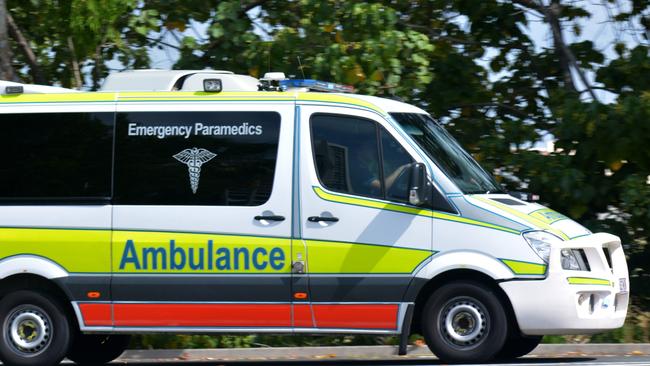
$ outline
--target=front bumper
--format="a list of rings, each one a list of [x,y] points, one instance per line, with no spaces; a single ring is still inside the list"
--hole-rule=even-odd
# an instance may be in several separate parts
[[[599,233],[567,241],[552,247],[550,255],[546,278],[541,280],[513,280],[500,283],[501,288],[505,291],[510,300],[521,331],[526,335],[579,334],[590,334],[618,328],[622,326],[626,317],[629,300],[629,282],[627,265],[619,237],[609,234]],[[573,271],[561,269],[561,249],[583,249],[590,265],[590,271]],[[604,249],[609,250],[609,262]]]

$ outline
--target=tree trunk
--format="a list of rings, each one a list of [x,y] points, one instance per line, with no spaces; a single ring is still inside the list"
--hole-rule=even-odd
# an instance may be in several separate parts
[[[548,7],[544,8],[545,16],[552,32],[555,52],[559,60],[560,68],[562,72],[564,87],[576,93],[577,89],[573,81],[573,78],[571,72],[571,63],[566,51],[566,44],[564,39],[562,26],[559,19],[560,13],[560,5],[557,3],[553,3]]]
[[[7,14],[8,16],[5,0],[0,0],[0,79],[14,81],[18,81],[15,71],[12,65],[12,54],[9,42],[7,23]]]
[[[28,40],[15,22],[11,14],[7,13],[5,18],[8,26],[9,31],[13,39],[15,40],[24,56],[30,69],[31,74],[35,83],[40,84],[48,84],[38,63],[36,56],[33,51]]]
[[[81,89],[83,85],[80,68],[78,61],[76,57],[76,53],[72,37],[67,37],[68,46],[71,56],[71,61],[73,73],[75,84],[76,89]]]

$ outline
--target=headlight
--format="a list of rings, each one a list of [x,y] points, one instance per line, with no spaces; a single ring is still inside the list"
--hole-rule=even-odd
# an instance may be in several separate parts
[[[523,234],[524,238],[541,259],[548,264],[549,261],[551,245],[554,243],[558,243],[562,242],[562,239],[548,232],[544,231],[531,231]]]

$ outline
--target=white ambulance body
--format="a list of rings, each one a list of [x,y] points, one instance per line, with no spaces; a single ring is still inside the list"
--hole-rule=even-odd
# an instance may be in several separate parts
[[[287,80],[277,75],[261,82],[251,77],[216,71],[138,71],[110,76],[101,92],[80,93],[9,83],[0,85],[10,93],[0,96],[0,314],[4,326],[0,336],[0,359],[8,365],[54,365],[66,356],[82,365],[113,360],[126,348],[129,333],[275,333],[400,335],[402,352],[410,332],[422,333],[433,352],[445,361],[477,362],[522,356],[539,344],[542,335],[594,333],[622,327],[629,302],[627,265],[619,238],[607,233],[593,233],[567,217],[545,207],[509,196],[426,111],[395,100],[344,93],[313,92],[345,88],[311,80]]]

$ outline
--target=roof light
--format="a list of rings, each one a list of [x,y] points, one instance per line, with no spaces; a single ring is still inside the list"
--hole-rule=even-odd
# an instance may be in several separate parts
[[[203,82],[203,87],[205,92],[213,92],[217,93],[222,91],[222,83],[221,79],[204,79]]]
[[[282,89],[280,85],[282,81],[286,80],[286,75],[282,72],[268,72],[264,74],[264,77],[259,80],[260,83],[257,88],[261,91],[281,91]]]
[[[352,93],[354,92],[354,88],[352,86],[339,84],[328,82],[312,79],[289,79],[285,80],[280,80],[280,87],[285,90],[292,88],[305,88],[312,91],[327,92]]]

